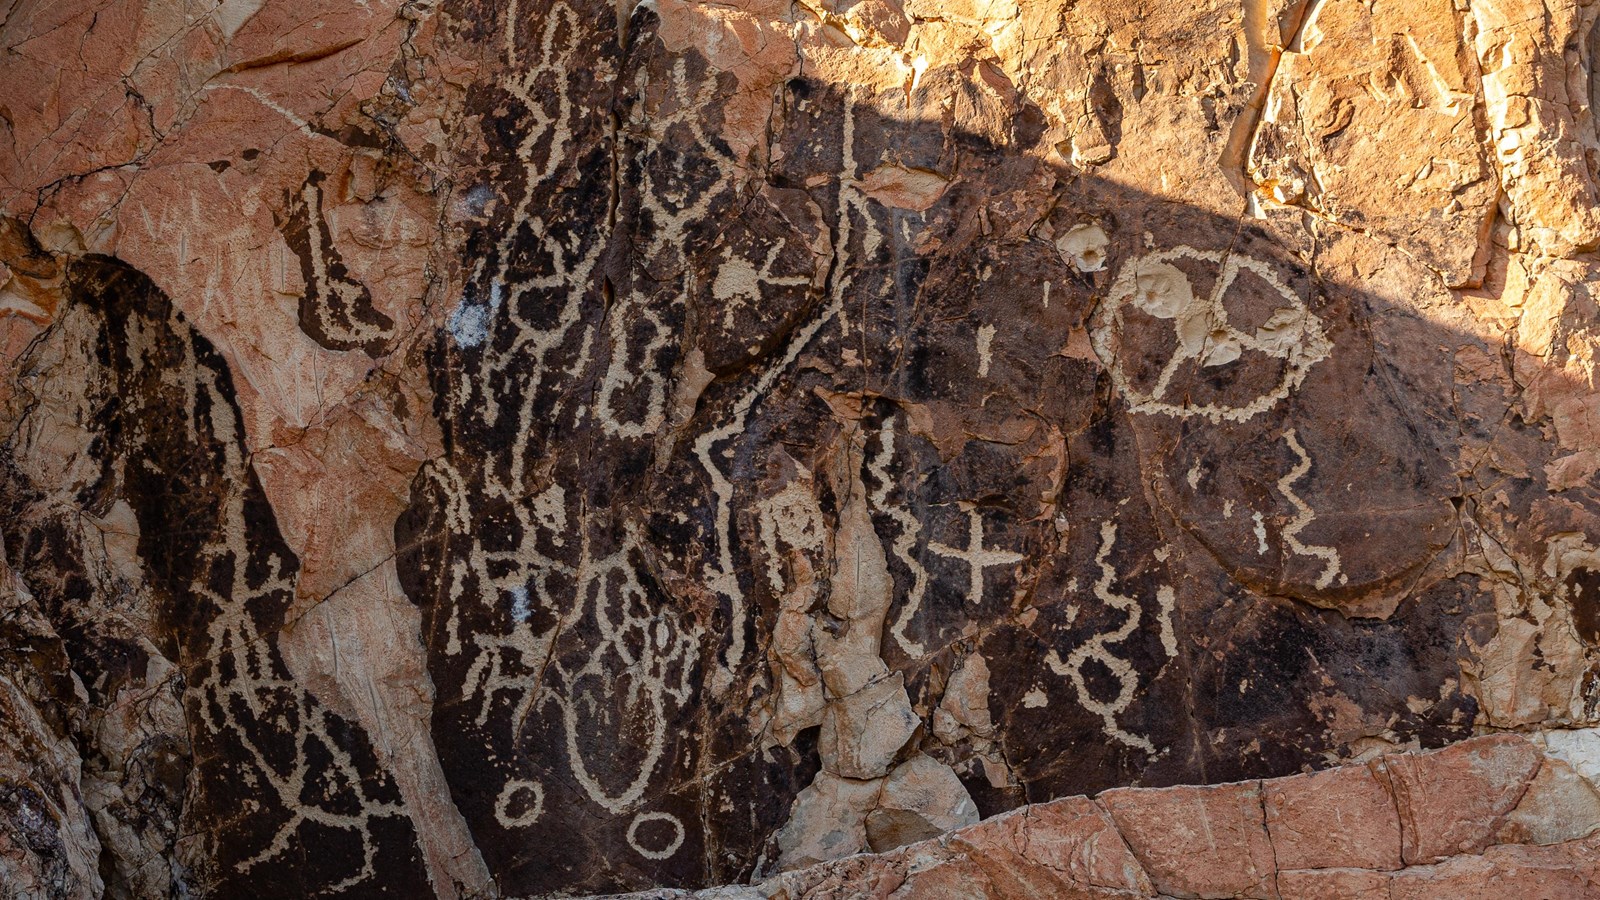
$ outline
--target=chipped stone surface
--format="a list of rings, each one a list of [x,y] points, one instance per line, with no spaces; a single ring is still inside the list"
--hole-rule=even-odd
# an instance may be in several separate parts
[[[1476,51],[1462,42],[1467,13],[1447,0],[1417,0],[1403,4],[1371,6],[1340,2],[1309,3],[1297,31],[1280,57],[1250,154],[1251,174],[1261,193],[1276,203],[1303,207],[1406,249],[1453,286],[1479,282],[1490,247],[1488,233],[1500,192],[1487,145],[1474,120],[1486,114]]]
[[[22,1],[0,26],[0,725],[0,882],[28,896],[538,896],[726,886],[724,896],[1404,896],[1591,892],[1600,764],[1600,145],[1595,4],[1525,0],[1130,3],[1125,0],[632,0],[129,3]]]

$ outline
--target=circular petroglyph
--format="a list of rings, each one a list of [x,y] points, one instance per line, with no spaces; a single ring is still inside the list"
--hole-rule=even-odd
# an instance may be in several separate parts
[[[1320,321],[1268,263],[1238,254],[1179,246],[1135,258],[1123,266],[1094,318],[1091,333],[1093,348],[1134,412],[1243,422],[1269,409],[1300,386],[1311,366],[1327,357],[1332,348]],[[1219,387],[1201,384],[1208,370],[1220,370],[1237,362],[1258,364],[1251,377]],[[1143,321],[1137,340],[1129,336],[1136,318]],[[1196,291],[1195,280],[1212,280],[1207,290]]]
[[[1088,273],[1101,271],[1105,268],[1109,239],[1105,231],[1097,223],[1078,224],[1057,239],[1056,246],[1063,259],[1080,272]]]
[[[681,822],[671,814],[659,812],[645,812],[635,817],[629,826],[626,835],[629,845],[643,857],[653,860],[663,860],[672,856],[682,846],[685,836],[685,831]],[[666,824],[670,839],[662,841],[662,829],[651,828],[645,836],[640,833],[643,826],[657,822]],[[661,845],[659,849],[651,849],[646,843]]]
[[[504,785],[496,801],[495,810],[497,819],[504,827],[527,827],[537,821],[543,811],[544,799],[543,788],[538,782],[520,779],[512,779]]]

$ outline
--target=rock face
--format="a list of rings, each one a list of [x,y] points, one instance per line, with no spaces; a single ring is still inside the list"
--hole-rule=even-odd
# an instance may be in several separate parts
[[[1261,898],[1265,900],[1447,896],[1588,898],[1600,889],[1599,793],[1586,782],[1556,789],[1553,772],[1571,773],[1569,764],[1542,753],[1520,736],[1470,739],[1434,753],[1390,755],[1320,773],[1214,786],[1116,789],[1094,798],[1074,797],[1037,804],[887,854],[859,856],[777,876],[743,890],[661,891],[635,897],[771,900],[887,897]],[[1529,820],[1561,824],[1532,840],[1516,823]],[[1413,806],[1416,781],[1432,789],[1424,806]],[[1575,803],[1589,810],[1581,825],[1562,811]]]
[[[1388,896],[1592,894],[1600,802],[1600,191],[1600,6],[1503,0],[1150,4],[1113,0],[622,0],[137,4],[22,1],[0,18],[0,397],[0,881],[19,896],[529,896],[751,884],[796,895]]]

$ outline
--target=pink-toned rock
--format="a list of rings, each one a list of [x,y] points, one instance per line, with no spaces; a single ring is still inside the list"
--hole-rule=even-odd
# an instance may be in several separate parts
[[[1546,757],[1521,800],[1496,835],[1496,842],[1503,844],[1554,844],[1588,837],[1600,828],[1600,794],[1591,783],[1566,763],[1553,757]]]
[[[1591,894],[1589,836],[1600,816],[1595,759],[1543,764],[1512,737],[1320,775],[1258,781],[1390,748],[1560,727],[1549,746],[1590,742],[1600,653],[1600,264],[1597,0],[1274,0],[1136,4],[1121,0],[216,0],[12,0],[0,17],[0,530],[0,712],[0,889],[23,896],[556,896],[773,878],[782,897],[1321,897]],[[1048,801],[1114,786],[1235,783]]]
[[[1057,893],[1056,886],[1042,879],[1006,877],[1007,873],[1000,861],[955,854],[949,857],[925,856],[920,859],[914,857],[903,886],[894,893],[896,898],[913,897],[934,900],[969,898],[976,900],[1003,900],[1008,897],[1030,895],[1043,896]],[[1000,874],[1000,881],[996,881],[993,873]]]
[[[777,876],[764,883],[761,888],[773,900],[834,900],[838,898],[869,898],[880,900],[893,894],[904,886],[912,854],[916,852],[925,865],[937,865],[938,856],[930,862],[927,849],[919,848],[902,848],[886,854],[852,857],[835,862]]]
[[[1080,796],[1024,808],[959,832],[957,837],[969,854],[981,858],[1004,854],[1015,857],[1018,864],[1052,872],[1069,885],[1084,888],[1107,888],[1145,895],[1154,891],[1151,881],[1122,838],[1107,813],[1092,800]]]
[[[881,788],[879,782],[843,778],[821,771],[812,783],[797,798],[788,821],[776,837],[783,868],[797,868],[862,852],[867,849],[865,817],[875,804]]]
[[[1356,868],[1320,868],[1304,870],[1287,870],[1279,872],[1277,883],[1282,900],[1365,900],[1376,897],[1386,897],[1390,878],[1388,873]]]
[[[1493,792],[1484,772],[1497,768],[1516,777],[1520,738],[1493,736],[1472,739],[1441,752],[1394,755],[1308,775],[1208,787],[1113,790],[1096,799],[1075,797],[1027,806],[947,834],[886,853],[856,855],[785,873],[753,886],[637,896],[638,900],[693,896],[702,900],[802,900],[966,898],[1190,898],[1263,897],[1278,900],[1419,900],[1423,898],[1572,898],[1596,896],[1600,835],[1530,847],[1528,840],[1558,840],[1564,831],[1582,831],[1592,787],[1565,762],[1535,754],[1542,767],[1509,817],[1492,806],[1434,815],[1476,815],[1506,822],[1487,847],[1450,855],[1435,863],[1398,867],[1401,827],[1378,773],[1386,766],[1403,771],[1401,779],[1422,780],[1436,796],[1452,797],[1474,789]]]
[[[878,778],[886,775],[892,766],[896,755],[917,730],[920,721],[912,710],[900,673],[894,673],[830,704],[824,712],[821,729],[821,748],[824,768],[831,773],[847,778],[862,779]]]
[[[1409,865],[1430,863],[1456,854],[1478,852],[1488,845],[1508,814],[1517,806],[1540,764],[1541,755],[1533,745],[1520,736],[1502,735],[1465,742],[1431,753],[1398,755],[1374,761],[1372,771],[1391,789],[1399,813],[1402,831],[1402,858]]]
[[[1287,777],[1264,782],[1267,828],[1278,867],[1285,869],[1318,869],[1337,867],[1389,870],[1401,868],[1401,829],[1394,803],[1378,779],[1365,768],[1347,767],[1314,774]]]
[[[873,850],[880,852],[928,838],[977,822],[979,818],[978,810],[955,773],[947,766],[925,755],[919,754],[895,768],[883,781],[877,808],[868,814],[865,822],[868,841]]]
[[[1175,787],[1156,790],[1120,789],[1106,792],[1098,798],[1160,892],[1185,898],[1275,897],[1273,852],[1263,822],[1262,790],[1258,781],[1205,787]]]
[[[1445,0],[1415,0],[1402,4],[1331,3],[1310,13],[1312,22],[1281,58],[1250,157],[1251,172],[1263,200],[1301,207],[1390,236],[1456,285],[1481,277],[1498,190],[1483,142],[1471,123],[1484,112],[1473,91],[1479,76],[1472,53],[1461,44],[1463,7]],[[1397,32],[1405,30],[1405,49],[1397,52]],[[1374,77],[1385,80],[1385,88],[1375,88]]]
[[[1440,897],[1456,900],[1587,900],[1600,895],[1600,845],[1592,839],[1548,847],[1504,846],[1491,848],[1481,856],[1463,855],[1446,860],[1436,865],[1414,867],[1394,875],[1388,900],[1435,900]]]

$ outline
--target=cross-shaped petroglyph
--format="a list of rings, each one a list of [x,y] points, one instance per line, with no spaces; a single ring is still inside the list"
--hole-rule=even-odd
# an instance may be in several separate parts
[[[1107,559],[1116,542],[1117,526],[1112,521],[1102,522],[1100,531],[1101,543],[1095,559],[1101,573],[1093,588],[1094,596],[1108,606],[1125,614],[1122,623],[1111,631],[1094,635],[1070,653],[1064,662],[1053,649],[1045,659],[1052,671],[1071,680],[1082,707],[1101,717],[1106,734],[1122,744],[1155,755],[1157,749],[1146,737],[1128,732],[1117,722],[1117,716],[1129,708],[1139,684],[1139,675],[1131,663],[1114,654],[1109,646],[1124,642],[1137,631],[1143,615],[1138,600],[1111,590],[1118,574]],[[1171,619],[1175,606],[1175,593],[1171,587],[1163,586],[1156,591],[1163,648],[1169,657],[1175,657],[1178,649]],[[1084,666],[1091,661],[1099,663],[1118,684],[1117,695],[1108,701],[1099,700],[1090,691],[1084,675]]]
[[[1271,408],[1301,385],[1310,367],[1328,356],[1332,348],[1319,319],[1267,263],[1232,252],[1198,250],[1184,245],[1142,256],[1125,264],[1093,317],[1091,345],[1133,412],[1186,418],[1199,417],[1214,421],[1245,421]],[[1237,361],[1247,354],[1261,354],[1285,363],[1276,382],[1239,397],[1193,404],[1179,394],[1173,380],[1185,366],[1216,367]],[[1153,351],[1122,343],[1130,310],[1172,324],[1176,347],[1161,365],[1152,385],[1136,386],[1125,363],[1130,356]],[[1278,305],[1262,325],[1247,333],[1233,325],[1228,307],[1231,292],[1245,271],[1257,278],[1274,294]],[[1186,260],[1216,268],[1215,282],[1207,295],[1197,295],[1188,275],[1175,262]]]
[[[967,597],[968,603],[981,604],[984,594],[984,570],[995,567],[1013,565],[1026,559],[1022,554],[986,546],[981,512],[975,506],[966,510],[968,521],[968,534],[966,547],[958,548],[937,542],[930,542],[927,548],[936,554],[961,561],[968,567],[969,583]]]

